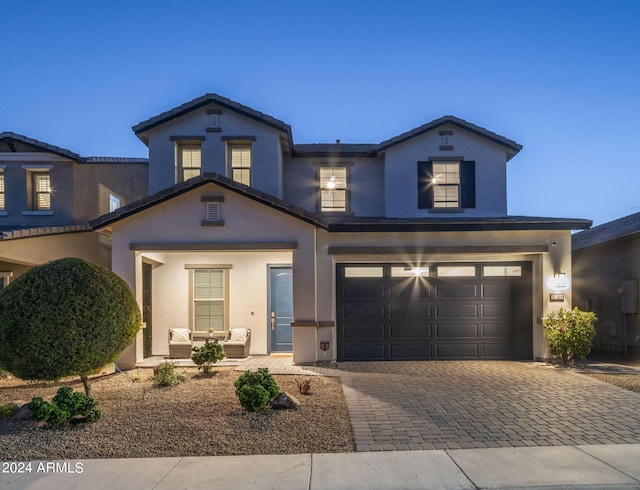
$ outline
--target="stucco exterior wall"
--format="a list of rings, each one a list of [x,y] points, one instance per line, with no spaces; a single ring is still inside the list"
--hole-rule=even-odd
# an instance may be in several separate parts
[[[252,329],[252,353],[266,353],[268,349],[268,337],[266,317],[267,305],[267,264],[293,264],[293,301],[294,319],[311,320],[315,318],[315,294],[314,226],[212,184],[207,185],[113,224],[113,270],[126,280],[135,292],[138,302],[142,306],[142,261],[147,257],[164,265],[156,266],[153,272],[154,338],[154,353],[162,354],[167,341],[166,333],[168,328],[188,325],[188,276],[184,268],[184,263],[203,263],[228,264],[232,266],[229,275],[230,299],[229,326],[247,326]],[[224,226],[217,227],[200,226],[205,214],[201,196],[223,196],[222,211]],[[131,348],[119,362],[123,365],[133,366],[141,358],[139,337],[136,348]],[[184,250],[184,243],[199,243],[219,247],[229,244],[229,250],[205,250],[196,252]],[[261,249],[260,243],[292,243],[292,249]],[[155,251],[140,244],[166,244],[171,250]],[[243,243],[254,250],[234,251],[237,243]],[[183,302],[181,307],[177,306],[181,297]],[[137,250],[131,250],[131,243]]]
[[[5,177],[5,209],[0,214],[0,226],[35,227],[57,225],[68,225],[74,223],[74,186],[73,171],[74,161],[44,152],[21,152],[13,153],[1,152],[0,157],[0,164]],[[52,192],[51,197],[51,210],[35,213],[29,205],[30,199],[28,189],[29,169],[34,167],[49,168]]]
[[[636,314],[622,314],[622,293],[617,292],[619,288],[623,288],[623,281],[640,279],[640,238],[633,237],[573,251],[574,304],[582,309],[588,309],[595,312],[598,318],[596,325],[596,336],[593,347],[612,352],[625,352],[625,322],[627,351],[640,352],[640,317]],[[626,294],[633,294],[630,290]]]
[[[484,138],[451,125],[444,125],[433,131],[420,135],[388,149],[385,154],[385,177],[386,217],[417,217],[450,218],[452,213],[434,213],[427,209],[418,209],[418,177],[417,162],[439,157],[458,157],[462,160],[472,160],[476,162],[475,170],[476,184],[476,207],[472,209],[464,209],[462,213],[457,213],[452,216],[470,216],[493,217],[507,215],[506,167],[507,157],[505,148]],[[449,137],[454,150],[440,150],[442,139],[438,132],[442,130],[452,130],[454,135]]]
[[[206,132],[211,120],[206,110],[215,109],[216,105],[209,105],[152,129],[148,132],[149,150],[149,193],[152,194],[176,184],[176,173],[175,166],[177,142],[170,139],[183,136],[197,136],[205,139],[201,141],[202,157],[202,171],[215,173],[231,177],[227,164],[227,142],[221,138],[233,136],[255,137],[255,141],[251,141],[252,151],[252,186],[277,197],[282,197],[282,158],[280,144],[280,131],[226,109],[219,116],[220,132]]]
[[[375,158],[317,158],[307,157],[285,158],[284,199],[308,210],[313,212],[317,211],[319,186],[318,171],[318,166],[348,166],[350,174],[349,190],[350,196],[350,210],[355,216],[374,217],[384,216],[385,211],[384,182],[384,158],[382,156]]]
[[[148,165],[143,163],[133,163],[103,164],[92,163],[74,165],[73,185],[75,190],[74,209],[75,222],[87,222],[109,212],[109,192],[121,198],[121,206],[142,198],[148,195]]]

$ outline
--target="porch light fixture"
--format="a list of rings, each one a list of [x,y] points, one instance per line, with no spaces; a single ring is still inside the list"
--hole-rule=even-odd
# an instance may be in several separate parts
[[[550,301],[564,301],[564,291],[569,290],[569,280],[565,272],[556,272],[553,276],[549,276],[546,282],[547,289],[551,291],[550,297]]]
[[[567,278],[565,273],[561,272],[554,274],[554,279],[553,283],[555,291],[560,291],[568,289],[567,288]]]

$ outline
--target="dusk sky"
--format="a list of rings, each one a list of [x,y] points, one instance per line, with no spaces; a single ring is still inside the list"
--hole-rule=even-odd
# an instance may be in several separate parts
[[[295,143],[341,142],[346,143],[377,143],[445,115],[454,115],[523,144],[523,150],[508,163],[509,214],[593,219],[595,225],[640,211],[640,0],[430,1],[239,1],[64,1],[4,0],[0,12],[0,45],[4,48],[0,70],[0,131],[11,131],[88,156],[147,156],[147,148],[130,131],[133,125],[208,92],[222,95],[291,124]]]

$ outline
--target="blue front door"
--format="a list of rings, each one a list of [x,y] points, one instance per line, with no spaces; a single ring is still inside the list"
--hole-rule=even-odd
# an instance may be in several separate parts
[[[292,276],[292,271],[291,267],[276,267],[274,266],[269,268],[270,304],[269,317],[271,340],[271,352],[292,352],[292,331],[291,324],[293,317],[293,302],[292,295],[293,291]]]

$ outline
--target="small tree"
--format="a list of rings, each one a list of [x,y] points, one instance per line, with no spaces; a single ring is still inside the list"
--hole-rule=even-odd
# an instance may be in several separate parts
[[[563,365],[567,363],[569,359],[583,359],[588,355],[591,350],[595,332],[594,323],[597,319],[595,313],[582,311],[577,308],[570,310],[561,309],[550,313],[543,321],[545,332],[552,354],[561,356]]]
[[[192,347],[193,353],[191,357],[193,361],[205,374],[209,374],[211,371],[211,367],[218,361],[224,359],[225,355],[223,348],[217,341],[211,342],[207,340],[203,346],[197,347]]]
[[[79,375],[84,385],[86,395],[91,397],[91,388],[88,381],[88,375],[105,365],[114,361],[125,348],[132,343],[141,324],[141,315],[135,299],[127,284],[117,274],[79,258],[65,258],[32,268],[0,292],[0,367],[22,379],[31,380],[55,380],[66,376]]]

